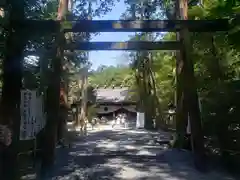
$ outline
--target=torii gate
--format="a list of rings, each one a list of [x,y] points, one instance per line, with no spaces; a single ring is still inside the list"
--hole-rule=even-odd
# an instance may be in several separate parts
[[[203,160],[203,143],[201,125],[197,94],[195,84],[193,65],[193,63],[188,52],[189,51],[188,47],[192,47],[189,44],[188,31],[195,32],[205,32],[226,31],[230,29],[228,20],[222,20],[172,20],[156,20],[136,21],[130,20],[120,21],[108,20],[102,21],[90,20],[86,20],[71,22],[40,21],[29,21],[24,23],[34,24],[35,29],[38,26],[51,27],[53,31],[58,26],[62,28],[64,33],[69,32],[180,32],[181,36],[180,41],[160,42],[135,42],[131,41],[127,42],[82,42],[66,44],[64,46],[64,50],[82,50],[86,51],[97,50],[133,50],[137,51],[144,50],[180,50],[182,57],[178,71],[184,78],[183,82],[184,91],[183,93],[186,99],[187,106],[187,110],[189,114],[191,123],[192,143],[193,149],[196,155],[195,163],[198,164]]]

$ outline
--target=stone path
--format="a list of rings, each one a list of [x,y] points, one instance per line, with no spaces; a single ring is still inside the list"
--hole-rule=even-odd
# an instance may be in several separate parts
[[[41,179],[42,180],[73,180],[77,179],[84,180],[153,180],[232,180],[235,179],[226,175],[226,174],[213,171],[206,174],[202,174],[196,171],[192,167],[192,158],[190,154],[184,151],[172,150],[167,149],[166,146],[157,144],[156,139],[159,139],[159,134],[138,130],[129,130],[119,129],[113,130],[109,127],[103,127],[104,130],[96,130],[89,133],[87,137],[81,138],[79,137],[72,148],[60,149],[57,150],[57,160],[53,170],[51,170],[49,176]],[[170,137],[167,133],[161,133],[161,139],[168,138]]]

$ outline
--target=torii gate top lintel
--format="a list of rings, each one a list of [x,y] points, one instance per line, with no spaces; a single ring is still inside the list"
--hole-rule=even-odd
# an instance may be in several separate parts
[[[187,28],[191,32],[205,32],[228,31],[230,28],[230,24],[228,19],[219,19],[217,20],[91,20],[69,21],[40,20],[26,20],[22,22],[17,22],[18,26],[25,27],[29,32],[29,28],[30,29],[37,33],[55,33],[59,32],[59,28],[62,33],[73,32],[84,32],[88,33],[101,32],[177,32]],[[67,44],[64,47],[65,50],[82,50],[86,51],[97,50],[175,50],[180,49],[181,43],[177,41],[172,41],[168,42],[164,41],[160,42],[138,41],[130,41],[128,42],[78,42]]]
[[[15,22],[22,27],[26,27],[27,30],[31,29],[35,32],[39,32],[40,28],[42,33],[56,32],[60,25],[63,32],[87,32],[91,33],[96,32],[175,32],[179,31],[183,28],[188,28],[190,32],[209,32],[222,31],[226,31],[230,28],[228,19],[219,19],[215,20],[90,20],[68,21],[42,20],[26,20],[22,22]]]

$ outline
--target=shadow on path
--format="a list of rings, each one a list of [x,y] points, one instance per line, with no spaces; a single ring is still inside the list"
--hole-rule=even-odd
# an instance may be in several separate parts
[[[228,180],[235,179],[226,175],[226,174],[214,171],[206,174],[202,174],[193,169],[192,157],[190,153],[173,149],[168,149],[163,145],[158,144],[155,142],[159,142],[159,136],[157,133],[141,131],[127,130],[106,130],[102,131],[89,133],[88,137],[76,138],[73,148],[61,148],[57,149],[57,159],[55,165],[46,178],[41,178],[41,180],[62,180],[67,179],[72,180],[76,179],[87,180],[99,180],[103,179],[108,180],[176,180]],[[161,133],[160,140],[169,138],[168,134]]]

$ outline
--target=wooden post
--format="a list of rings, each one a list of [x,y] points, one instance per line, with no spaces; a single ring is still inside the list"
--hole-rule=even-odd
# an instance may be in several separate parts
[[[52,61],[51,77],[51,80],[48,85],[47,98],[47,120],[45,130],[45,136],[44,141],[45,145],[43,147],[43,159],[42,161],[43,173],[45,173],[50,170],[47,168],[52,167],[53,163],[54,165],[55,155],[55,150],[57,139],[57,129],[59,121],[60,99],[60,88],[62,69],[62,63],[64,56],[64,51],[63,47],[64,43],[64,33],[63,33],[61,28],[61,24],[58,24],[56,35],[56,40],[55,42],[57,46],[54,53],[55,57]],[[66,13],[68,9],[68,0],[60,0],[59,4],[57,20],[59,21],[63,21],[66,15]]]
[[[56,51],[56,56],[52,61],[52,68],[50,73],[51,82],[50,80],[48,85],[47,92],[47,119],[45,129],[45,134],[43,150],[43,158],[42,163],[43,171],[48,170],[48,168],[52,166],[54,162],[55,158],[55,150],[57,138],[57,130],[59,118],[59,107],[60,101],[59,103],[60,97],[60,81],[61,65],[62,51],[61,46],[59,46]],[[61,33],[59,33],[57,38],[56,43],[60,43],[61,38],[59,37]]]
[[[19,144],[20,122],[21,118],[20,113],[21,92],[22,82],[22,70],[23,52],[25,43],[27,38],[21,28],[13,22],[17,20],[22,20],[25,18],[24,13],[24,4],[23,0],[15,1],[14,0],[9,2],[9,7],[11,7],[9,14],[9,21],[7,38],[5,46],[6,48],[6,52],[5,57],[3,63],[3,86],[2,91],[1,112],[2,110],[1,119],[1,123],[8,125],[12,131],[12,143],[5,151],[3,162],[3,171],[4,175],[0,179],[11,179],[13,180],[18,179],[18,158]]]
[[[173,146],[177,148],[184,148],[183,146],[185,143],[186,128],[187,124],[188,114],[186,104],[186,98],[184,92],[184,76],[183,72],[184,72],[183,68],[184,66],[183,65],[185,60],[182,58],[184,58],[181,53],[180,49],[176,51],[176,96],[175,100],[176,108],[176,135],[175,140]],[[174,17],[178,20],[182,20],[183,19],[181,15],[178,2],[176,2],[175,5],[175,12],[173,16]],[[180,32],[176,32],[176,40],[179,41],[180,41]]]
[[[205,158],[204,153],[203,136],[201,122],[199,107],[197,91],[196,90],[196,84],[194,74],[194,68],[190,53],[192,52],[191,50],[192,46],[190,43],[190,37],[189,32],[187,27],[183,28],[180,32],[180,40],[182,43],[181,55],[182,61],[182,68],[184,80],[183,81],[183,85],[184,93],[186,100],[184,103],[186,103],[188,112],[190,117],[191,133],[193,153],[194,153],[194,160],[196,168],[203,171],[205,166],[204,161]],[[187,20],[188,18],[188,1],[186,0],[178,0],[179,14],[182,19]]]

